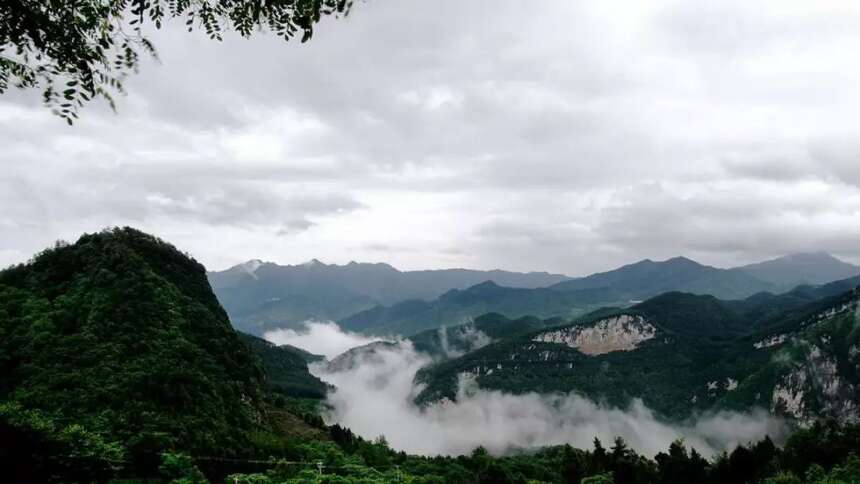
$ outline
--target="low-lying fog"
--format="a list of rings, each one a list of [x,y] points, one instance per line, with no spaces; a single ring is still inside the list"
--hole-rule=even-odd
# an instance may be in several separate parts
[[[477,388],[475,381],[461,380],[457,402],[446,401],[421,409],[411,402],[420,389],[412,383],[416,371],[431,361],[426,355],[416,352],[409,341],[401,341],[395,346],[358,357],[355,365],[339,371],[329,371],[324,363],[312,365],[311,372],[338,388],[327,397],[333,409],[327,420],[346,426],[367,439],[384,435],[393,448],[419,454],[467,454],[480,445],[497,454],[516,449],[568,443],[577,448],[591,448],[595,435],[608,447],[616,436],[622,436],[631,447],[649,456],[666,450],[671,442],[679,438],[705,455],[712,455],[741,443],[759,440],[767,434],[779,442],[787,432],[784,423],[761,409],[748,414],[723,412],[707,415],[679,424],[662,422],[639,400],[626,409],[611,408],[574,394],[567,395],[511,394]],[[344,332],[334,323],[309,322],[303,331],[283,330],[265,337],[278,344],[290,344],[331,358],[343,350],[372,342],[372,338]]]

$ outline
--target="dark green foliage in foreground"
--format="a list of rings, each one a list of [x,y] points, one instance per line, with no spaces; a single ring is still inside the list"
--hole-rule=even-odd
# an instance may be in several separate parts
[[[584,450],[558,446],[506,457],[493,457],[480,447],[467,456],[451,457],[418,457],[390,450],[383,438],[370,442],[356,437],[348,430],[333,425],[330,430],[334,443],[313,443],[302,446],[300,462],[275,464],[267,471],[254,474],[235,474],[229,478],[244,483],[296,483],[315,482],[338,483],[511,483],[560,483],[670,484],[687,483],[705,484],[778,483],[844,484],[860,482],[860,459],[855,455],[860,449],[860,427],[855,425],[843,426],[828,421],[796,432],[781,450],[768,439],[740,447],[709,460],[678,441],[652,459],[639,455],[619,437],[607,447],[596,438],[592,449]]]
[[[191,452],[215,455],[234,453],[248,446],[249,432],[261,418],[263,374],[256,357],[240,341],[210,289],[203,266],[163,241],[131,229],[117,229],[81,237],[75,245],[59,245],[36,256],[30,263],[0,272],[0,393],[4,422],[35,439],[63,443],[67,434],[96,436],[80,440],[88,453],[117,448],[130,460],[155,448],[180,448]]]
[[[311,38],[314,24],[327,14],[347,12],[352,0],[307,0],[264,2],[245,0],[86,0],[67,1],[13,0],[0,3],[0,95],[11,85],[23,88],[41,89],[44,103],[70,124],[78,117],[78,109],[95,97],[104,97],[113,106],[112,93],[123,93],[123,81],[127,75],[138,70],[140,54],[156,56],[155,47],[143,33],[145,24],[160,28],[163,21],[183,22],[189,31],[196,29],[203,30],[211,39],[220,40],[225,29],[246,37],[264,27],[287,40],[300,33],[303,42]]]

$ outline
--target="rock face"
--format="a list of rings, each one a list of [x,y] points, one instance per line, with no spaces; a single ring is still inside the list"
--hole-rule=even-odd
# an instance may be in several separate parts
[[[630,351],[636,349],[639,344],[655,337],[656,333],[656,328],[639,315],[622,314],[597,321],[587,326],[577,326],[540,333],[532,339],[537,342],[565,344],[587,355],[598,355],[618,351]]]
[[[823,416],[854,422],[860,420],[860,387],[855,376],[860,364],[860,354],[856,345],[858,324],[858,298],[851,299],[817,314],[805,326],[805,330],[797,334],[782,354],[783,368],[771,394],[771,411],[791,417],[803,423],[808,423]]]

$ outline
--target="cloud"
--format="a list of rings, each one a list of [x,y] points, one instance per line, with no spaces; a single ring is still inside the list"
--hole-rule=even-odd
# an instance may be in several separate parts
[[[627,409],[611,408],[576,395],[541,395],[533,393],[515,395],[478,388],[473,380],[461,379],[456,403],[447,401],[420,408],[411,402],[419,390],[412,382],[416,371],[431,362],[428,356],[415,352],[410,343],[401,341],[397,346],[377,348],[365,357],[357,357],[353,366],[331,371],[322,364],[312,366],[312,372],[337,387],[327,400],[332,409],[328,419],[346,426],[366,438],[384,435],[393,448],[423,455],[465,454],[480,445],[495,453],[549,445],[569,444],[581,448],[590,448],[595,436],[608,443],[620,435],[635,449],[650,456],[667,449],[669,444],[677,438],[684,438],[687,443],[707,456],[769,435],[778,441],[785,436],[786,427],[762,410],[746,414],[722,412],[679,424],[671,424],[660,420],[637,399]],[[333,326],[324,325],[316,331],[338,341],[341,337]]]
[[[12,91],[0,97],[0,223],[13,227],[0,242],[4,254],[32,254],[57,237],[73,238],[80,232],[128,222],[171,240],[215,270],[255,257],[290,264],[315,257],[338,262],[383,259],[403,269],[461,266],[586,274],[642,258],[681,254],[702,256],[707,264],[726,265],[816,246],[860,261],[849,245],[858,208],[842,202],[860,195],[860,173],[855,167],[860,74],[855,61],[860,44],[860,9],[848,2],[767,1],[753,6],[738,0],[705,7],[677,1],[544,2],[536,9],[511,0],[487,5],[445,1],[364,2],[345,19],[326,19],[308,44],[288,43],[264,32],[247,41],[228,34],[222,43],[184,32],[180,22],[152,34],[163,62],[148,63],[125,84],[130,94],[120,99],[118,116],[98,104],[85,109],[82,120],[70,129],[39,106],[38,93]],[[643,229],[650,223],[665,228],[668,207],[633,207],[650,201],[635,194],[658,185],[675,194],[664,203],[683,203],[681,220],[694,222],[688,236],[655,238]],[[801,183],[826,185],[831,197],[795,198],[795,188]],[[745,197],[755,220],[725,221]]]
[[[304,349],[316,355],[322,355],[329,359],[333,358],[352,348],[365,345],[379,340],[379,338],[368,337],[354,333],[342,331],[336,323],[330,322],[307,321],[303,328],[298,330],[288,329],[279,329],[267,332],[263,335],[265,339],[277,345],[290,345]]]

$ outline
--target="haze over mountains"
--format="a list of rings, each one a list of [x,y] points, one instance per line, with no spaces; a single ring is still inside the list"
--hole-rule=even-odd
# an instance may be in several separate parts
[[[742,300],[722,300],[712,296],[667,291],[640,303],[598,309],[580,317],[541,318],[483,314],[461,325],[447,324],[388,342],[344,331],[334,323],[311,323],[303,330],[282,329],[280,345],[234,330],[210,287],[203,266],[166,242],[128,227],[84,235],[75,243],[58,245],[0,273],[0,353],[0,429],[5,437],[0,455],[17,482],[105,481],[126,471],[145,478],[159,475],[162,452],[186,452],[218,482],[240,469],[223,463],[275,457],[313,463],[328,451],[378,470],[402,466],[376,482],[393,482],[403,475],[425,475],[431,462],[441,474],[468,457],[426,459],[396,451],[459,455],[481,446],[497,454],[515,453],[533,464],[535,452],[575,452],[563,444],[587,447],[595,436],[607,442],[617,437],[650,457],[680,438],[717,462],[731,462],[750,450],[737,445],[760,440],[773,451],[795,424],[816,424],[824,416],[843,426],[860,420],[860,275],[818,286],[803,285],[782,294],[758,293]],[[478,301],[513,302],[536,309],[561,300],[549,296],[581,297],[602,292],[591,288],[508,288],[486,281],[463,290],[451,290],[437,299],[479,309]],[[643,264],[657,280],[678,272],[688,285],[697,271],[712,278],[715,270],[683,259]],[[434,478],[431,482],[508,482],[512,479],[477,479],[468,471],[459,479]],[[617,294],[641,291],[640,285],[615,283]],[[327,332],[344,337],[335,352]],[[831,437],[819,447],[847,448]],[[804,453],[810,447],[803,431],[797,431]],[[252,280],[263,264],[244,268]],[[540,465],[547,470],[562,468],[556,462]],[[705,481],[668,479],[660,484]],[[712,482],[756,482],[747,478]],[[318,468],[306,473],[310,480],[317,478]],[[492,459],[478,451],[471,459]]]
[[[314,259],[304,264],[284,266],[253,260],[219,272],[209,272],[209,278],[212,286],[237,328],[257,334],[269,329],[281,327],[296,327],[308,319],[338,320],[381,304],[386,305],[412,299],[431,300],[452,289],[463,289],[488,280],[510,287],[535,288],[546,286],[568,279],[566,276],[541,272],[521,273],[498,270],[488,271],[457,269],[414,271],[400,271],[385,263],[351,263],[343,265],[325,264]]]
[[[338,320],[345,329],[369,333],[410,335],[429,328],[460,323],[487,312],[498,312],[508,316],[573,317],[605,305],[627,305],[670,291],[712,295],[721,299],[742,299],[761,292],[780,293],[802,284],[820,284],[860,274],[860,268],[825,253],[795,254],[755,264],[726,269],[707,266],[681,256],[662,261],[644,260],[609,271],[578,278],[542,272],[521,273],[498,270],[488,271],[460,269],[400,271],[387,264],[350,263],[345,265],[331,265],[315,260],[299,265],[280,265],[253,260],[219,272],[209,272],[209,278],[214,290],[238,329],[260,335],[271,329],[299,327],[305,320]]]

